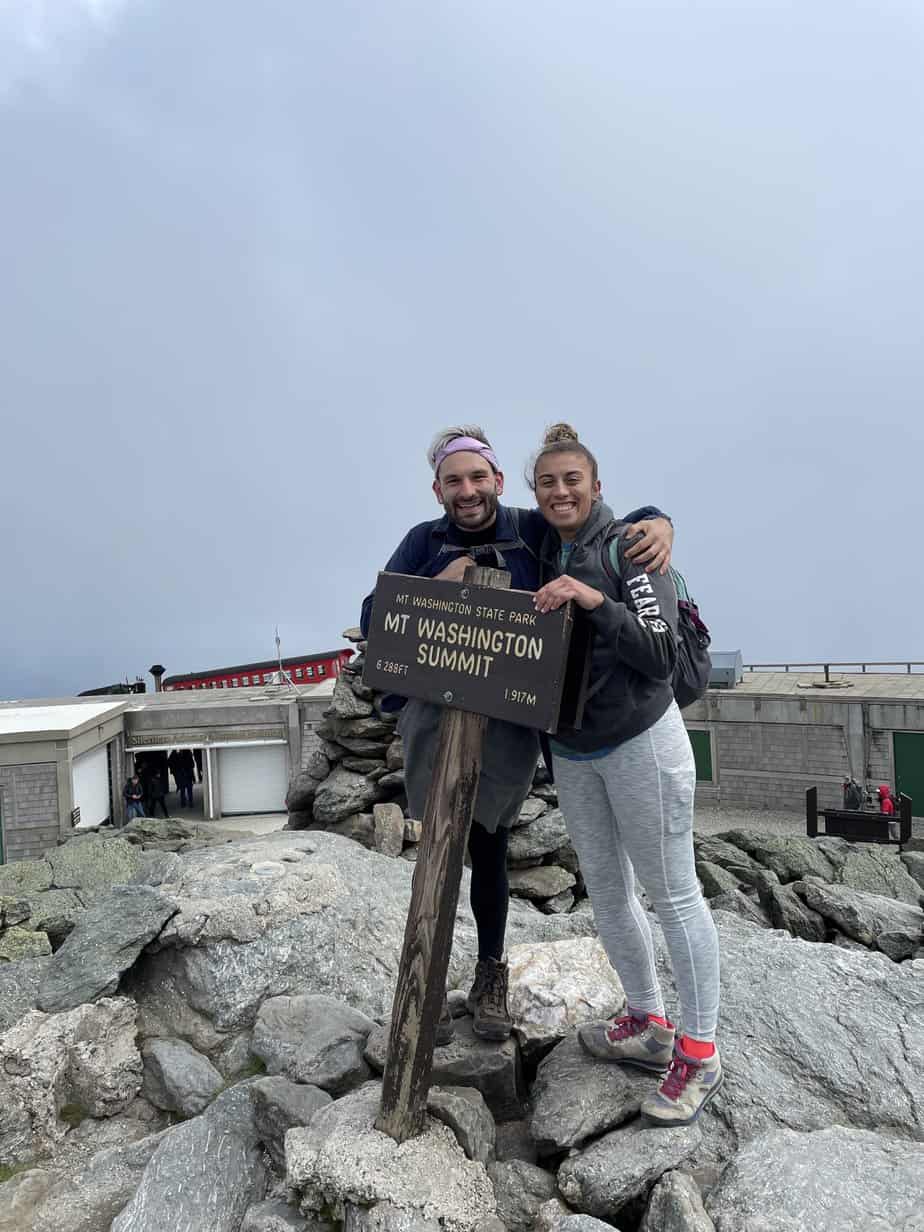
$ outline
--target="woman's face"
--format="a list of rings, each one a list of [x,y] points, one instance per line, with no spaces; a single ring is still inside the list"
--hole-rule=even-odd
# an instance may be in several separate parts
[[[600,495],[600,480],[593,480],[590,464],[582,454],[575,452],[556,452],[543,455],[538,460],[535,471],[535,488],[538,507],[545,518],[558,532],[563,540],[572,540],[590,516],[593,503]]]

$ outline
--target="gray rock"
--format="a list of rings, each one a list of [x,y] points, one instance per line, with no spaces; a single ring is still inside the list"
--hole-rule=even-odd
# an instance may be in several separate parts
[[[645,1196],[664,1172],[678,1167],[692,1156],[700,1144],[701,1132],[699,1124],[676,1128],[650,1127],[638,1120],[603,1136],[581,1153],[565,1160],[558,1173],[559,1189],[567,1202],[581,1212],[612,1222],[629,1202]]]
[[[405,774],[403,770],[396,770],[385,774],[377,779],[377,785],[382,789],[392,793],[404,788],[405,784]]]
[[[548,810],[548,805],[546,801],[531,793],[524,801],[516,822],[517,827],[525,825],[535,820]]]
[[[535,1165],[520,1160],[492,1163],[487,1170],[493,1184],[498,1217],[510,1232],[532,1232],[539,1208],[556,1195],[557,1189],[554,1175]]]
[[[173,902],[154,888],[143,886],[117,886],[87,908],[70,935],[55,955],[40,986],[38,1005],[47,1012],[59,1012],[115,992],[122,973],[132,965],[144,946],[155,937],[177,910]]]
[[[494,1120],[480,1092],[472,1087],[448,1087],[432,1086],[428,1095],[427,1109],[431,1116],[447,1125],[453,1132],[469,1159],[486,1164],[494,1160],[496,1131]]]
[[[462,1018],[455,1021],[454,1037],[451,1043],[435,1049],[431,1081],[434,1085],[474,1087],[480,1092],[496,1120],[515,1118],[522,1113],[525,1095],[519,1052],[514,1039],[498,1042],[481,1040],[472,1033],[470,1018]],[[377,1072],[384,1072],[390,1024],[387,1020],[384,1025],[375,1028],[368,1037],[365,1058]]]
[[[369,1207],[346,1203],[343,1225],[343,1232],[441,1232],[441,1225],[438,1219],[426,1218],[418,1212],[386,1201],[380,1201]]]
[[[175,879],[181,867],[181,858],[176,853],[161,851],[143,851],[141,855],[141,862],[138,868],[129,881],[129,885],[142,885],[156,887],[169,883]]]
[[[380,803],[373,806],[373,842],[375,850],[384,855],[395,858],[401,854],[404,841],[404,820],[403,811],[395,804]]]
[[[354,814],[360,813],[374,803],[378,797],[376,786],[368,782],[364,775],[357,774],[338,766],[318,787],[313,804],[313,813],[317,822],[328,824],[342,821]]]
[[[840,883],[865,892],[895,899],[913,906],[921,905],[922,893],[921,887],[895,852],[885,848],[867,845],[859,849],[852,845],[846,854],[843,863],[837,866],[836,880]]]
[[[541,1208],[537,1220],[537,1228],[549,1232],[609,1232],[613,1225],[588,1215],[580,1214],[565,1214],[555,1211],[542,1220],[543,1212]]]
[[[388,770],[392,771],[404,768],[404,755],[403,744],[399,736],[389,744],[386,754],[386,765]]]
[[[370,850],[374,850],[374,821],[372,813],[356,813],[339,822],[330,824],[327,828],[328,832],[351,840],[360,844]]]
[[[345,769],[368,776],[376,772],[381,771],[383,775],[388,773],[383,761],[377,759],[348,756],[343,758],[341,764]]]
[[[570,1034],[578,1026],[609,1017],[622,1010],[626,1000],[623,988],[598,938],[578,938],[557,942],[508,946],[509,989],[508,1006],[515,1025],[515,1033],[526,1054],[533,1055]]]
[[[320,770],[323,763],[327,767],[323,775],[319,774],[315,775],[307,769],[298,773],[290,780],[285,799],[286,808],[290,812],[311,812],[313,801],[316,795],[320,779],[329,773],[330,764],[321,752],[315,752],[312,759],[316,767]]]
[[[51,866],[46,859],[17,861],[10,864],[0,865],[0,894],[16,899],[26,897],[32,894],[50,889],[53,883]]]
[[[170,845],[175,849],[196,838],[196,827],[178,818],[164,818],[140,817],[127,822],[120,832],[120,837],[132,844],[146,846],[153,843]]]
[[[309,1083],[336,1094],[342,1093],[370,1078],[370,1071],[363,1057],[366,1040],[375,1025],[370,1018],[333,998],[315,995],[269,998],[260,1008],[254,1028],[251,1051],[265,1062],[269,1074],[280,1074],[294,1082]]]
[[[500,1161],[507,1161],[513,1159],[520,1159],[530,1163],[537,1163],[539,1158],[536,1144],[531,1135],[529,1120],[513,1120],[497,1125],[495,1131],[495,1158]]]
[[[291,1129],[286,1136],[287,1184],[301,1194],[302,1211],[330,1209],[341,1218],[346,1206],[374,1207],[379,1203],[388,1203],[414,1217],[438,1222],[446,1232],[469,1232],[482,1218],[495,1214],[494,1194],[483,1166],[467,1159],[450,1128],[431,1120],[425,1132],[400,1145],[374,1129],[381,1097],[379,1083],[370,1083],[315,1113],[308,1127]]]
[[[307,1126],[316,1112],[331,1102],[331,1096],[316,1086],[291,1082],[283,1077],[274,1076],[255,1079],[249,1087],[257,1133],[280,1172],[285,1172],[285,1135],[290,1128]]]
[[[221,1074],[209,1060],[184,1041],[175,1039],[151,1039],[144,1042],[141,1050],[144,1067],[141,1094],[155,1106],[166,1111],[176,1112],[187,1118],[200,1114],[224,1087],[224,1080]]]
[[[924,852],[910,851],[905,851],[899,856],[909,874],[921,888],[924,893]]]
[[[420,843],[422,836],[422,823],[418,820],[407,818],[404,823],[404,841],[408,843]]]
[[[27,926],[31,929],[46,933],[51,941],[56,942],[68,935],[84,910],[84,902],[76,891],[52,889],[32,896],[29,901],[30,912]]]
[[[358,757],[379,759],[383,760],[387,753],[387,744],[381,741],[357,738],[339,737],[340,742],[346,751]]]
[[[341,675],[337,678],[334,688],[331,703],[331,710],[338,719],[359,719],[368,717],[373,714],[373,705],[368,701],[361,699],[351,687],[346,677]]]
[[[393,715],[387,721],[380,716],[354,719],[343,719],[333,716],[325,722],[330,723],[335,739],[348,748],[347,740],[385,741],[387,746],[393,738],[396,719]],[[317,731],[322,735],[320,726]]]
[[[312,1232],[308,1221],[302,1217],[296,1208],[281,1200],[275,1199],[258,1203],[248,1209],[241,1225],[240,1232]]]
[[[50,955],[52,951],[48,934],[17,926],[6,928],[0,937],[0,962],[18,962],[24,959],[35,959]]]
[[[6,1031],[36,1007],[39,986],[51,960],[48,956],[21,960],[14,964],[6,963],[0,964],[0,1034]]]
[[[540,909],[548,913],[557,914],[570,912],[575,903],[575,896],[573,892],[569,890],[555,896],[544,901],[541,905]]]
[[[709,906],[714,912],[722,911],[736,915],[749,922],[763,928],[767,928],[771,925],[769,918],[758,903],[739,890],[730,890],[716,895],[708,900]]]
[[[253,1119],[247,1084],[239,1084],[220,1095],[204,1113],[174,1128],[161,1141],[145,1169],[135,1195],[111,1225],[111,1232],[202,1232],[238,1232],[245,1212],[265,1195],[266,1178]]]
[[[547,812],[543,811],[533,820],[519,826],[511,832],[508,849],[508,858],[516,861],[543,857],[556,851],[566,843],[568,836],[563,816],[560,810],[556,809]],[[524,810],[529,803],[528,799],[524,804]]]
[[[718,1232],[795,1232],[810,1228],[815,1232],[845,1232],[856,1229],[915,1231],[921,1227],[924,1210],[924,1145],[838,1124],[812,1133],[801,1133],[785,1128],[772,1129],[742,1147],[705,1203]]]
[[[554,864],[534,868],[519,870],[512,870],[509,874],[510,893],[515,896],[533,899],[546,899],[556,896],[573,887],[576,883],[575,876]]]
[[[912,956],[924,937],[924,911],[919,907],[857,890],[845,885],[826,885],[812,880],[795,883],[793,889],[806,904],[855,940],[869,947],[878,949],[897,962]]]
[[[834,870],[830,862],[814,840],[806,836],[792,835],[762,835],[745,830],[737,829],[722,833],[719,838],[743,850],[760,864],[774,872],[785,883],[815,876],[827,881],[833,880]]]
[[[16,896],[0,895],[0,927],[4,928],[19,924],[24,924],[29,920],[32,910],[28,899]]]
[[[827,927],[824,919],[820,914],[806,906],[790,886],[779,885],[770,887],[767,895],[763,900],[763,905],[768,914],[773,927],[783,929],[807,941],[818,942],[825,941],[827,934]]]
[[[654,1187],[639,1232],[715,1232],[714,1224],[706,1212],[698,1186],[691,1176],[679,1171],[671,1171],[664,1174]]]
[[[126,885],[141,864],[139,849],[122,837],[102,837],[95,834],[74,838],[48,854],[46,859],[51,868],[54,887],[83,889],[99,893],[117,885]]]
[[[734,875],[740,881],[747,885],[756,886],[766,869],[739,847],[717,836],[705,836],[694,834],[694,849],[697,863],[704,861],[718,865]]]
[[[548,1154],[573,1148],[637,1115],[641,1102],[656,1086],[656,1076],[590,1057],[582,1048],[575,1034],[559,1043],[540,1064],[531,1092],[533,1112],[529,1131],[540,1153]]]
[[[696,861],[696,871],[702,886],[705,897],[710,898],[729,891],[736,891],[740,890],[742,883],[731,873],[722,867],[707,860]]]
[[[534,783],[531,792],[531,796],[553,805],[558,805],[558,793],[557,789],[553,784],[545,783]]]

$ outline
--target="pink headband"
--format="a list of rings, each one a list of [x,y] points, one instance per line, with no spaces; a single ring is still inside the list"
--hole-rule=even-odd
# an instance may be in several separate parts
[[[433,463],[434,473],[438,473],[439,468],[443,460],[456,452],[465,451],[477,453],[490,463],[495,470],[500,470],[497,456],[488,444],[471,437],[459,437],[452,440],[437,453]]]

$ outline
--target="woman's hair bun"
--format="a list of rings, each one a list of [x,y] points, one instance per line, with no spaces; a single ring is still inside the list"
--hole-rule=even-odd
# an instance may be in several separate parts
[[[545,446],[561,442],[572,442],[577,443],[579,439],[578,435],[574,428],[570,425],[566,423],[556,423],[546,429],[542,443]]]

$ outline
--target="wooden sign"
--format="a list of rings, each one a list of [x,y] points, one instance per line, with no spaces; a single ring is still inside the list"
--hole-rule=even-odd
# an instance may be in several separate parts
[[[556,730],[565,682],[572,618],[570,603],[556,612],[536,613],[531,592],[498,589],[468,582],[456,583],[383,572],[378,575],[363,672],[363,684],[375,689],[423,700],[549,732]]]

